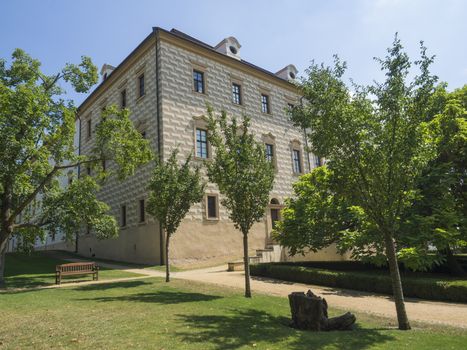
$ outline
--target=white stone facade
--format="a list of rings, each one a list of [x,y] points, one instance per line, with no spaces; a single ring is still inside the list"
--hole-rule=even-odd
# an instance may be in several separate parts
[[[228,56],[180,35],[156,28],[152,34],[103,82],[79,108],[81,149],[82,154],[89,152],[93,144],[94,135],[86,136],[89,117],[93,126],[98,122],[102,107],[113,104],[120,105],[120,91],[126,89],[127,106],[131,111],[131,117],[137,128],[144,132],[154,151],[160,150],[165,160],[174,147],[178,147],[180,159],[195,151],[195,125],[206,112],[206,103],[211,104],[215,111],[225,110],[231,116],[248,115],[251,119],[251,130],[259,141],[273,140],[275,145],[276,178],[271,196],[281,203],[292,193],[292,183],[298,179],[293,170],[292,148],[300,149],[302,158],[301,165],[302,172],[308,172],[314,163],[313,157],[305,152],[305,141],[303,132],[293,127],[288,119],[286,110],[288,106],[299,102],[299,97],[293,85],[285,80],[252,65]],[[82,236],[79,245],[81,253],[110,259],[146,263],[161,263],[161,241],[158,223],[148,216],[145,222],[139,223],[139,200],[147,198],[147,185],[151,175],[152,163],[138,170],[135,175],[121,182],[111,178],[103,185],[99,197],[111,206],[113,214],[120,220],[121,205],[127,205],[127,226],[121,229],[119,238],[98,242],[92,234]],[[205,200],[192,207],[171,242],[171,258],[181,262],[238,257],[242,255],[241,234],[235,230],[224,209],[220,206],[218,220],[207,220]],[[264,221],[253,226],[250,240],[251,249],[264,248],[271,230],[270,214],[267,210]],[[195,92],[193,86],[193,68],[204,73],[205,93]],[[240,84],[242,92],[242,105],[232,103],[232,82]],[[269,95],[270,113],[261,113],[261,93]],[[144,72],[145,96],[138,99],[138,78]],[[219,194],[216,185],[208,183],[206,194]]]

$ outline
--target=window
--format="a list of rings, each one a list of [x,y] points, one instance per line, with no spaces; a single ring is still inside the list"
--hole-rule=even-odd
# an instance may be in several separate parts
[[[217,201],[218,197],[215,195],[208,195],[207,198],[207,218],[210,219],[217,219],[218,217],[218,208]]]
[[[209,155],[208,151],[207,130],[197,128],[196,131],[196,156],[199,158],[207,159]]]
[[[139,89],[139,93],[138,96],[141,97],[145,95],[145,79],[144,74],[141,74],[138,78]]]
[[[197,92],[201,93],[205,93],[204,78],[204,73],[200,71],[196,70],[193,70],[193,75],[194,91]]]
[[[69,170],[67,174],[67,181],[68,185],[71,185],[73,182],[73,171],[71,170]]]
[[[126,205],[122,205],[121,208],[121,227],[125,227],[127,224],[127,214]]]
[[[87,122],[87,137],[90,138],[91,138],[92,132],[92,122],[90,118]]]
[[[88,166],[86,168],[87,175],[90,176],[91,174],[91,168],[92,167]]]
[[[320,157],[319,156],[315,156],[315,167],[318,167],[322,165],[322,161]]]
[[[105,173],[106,169],[106,161],[107,160],[103,159],[101,165],[102,163],[102,169]]]
[[[268,113],[269,115],[270,111],[269,100],[269,96],[265,94],[261,94],[261,111],[264,113]]]
[[[241,85],[234,83],[232,83],[232,100],[234,104],[242,105],[241,92]]]
[[[126,97],[126,89],[123,89],[120,93],[121,103],[120,103],[121,105],[121,109],[126,108],[127,104]]]
[[[266,144],[266,157],[269,162],[273,163],[274,159],[274,146],[271,144]]]
[[[276,229],[277,225],[277,223],[280,219],[280,210],[277,208],[271,208],[270,210],[271,216],[271,220],[272,228],[275,229]]]
[[[302,173],[300,151],[296,149],[293,149],[293,171],[298,174]]]
[[[290,103],[287,103],[288,109],[290,111],[292,111],[294,108],[295,107],[294,104]]]
[[[145,201],[144,199],[140,199],[139,202],[139,222],[145,222]]]
[[[141,134],[142,138],[145,139],[146,139],[146,131],[142,131]]]

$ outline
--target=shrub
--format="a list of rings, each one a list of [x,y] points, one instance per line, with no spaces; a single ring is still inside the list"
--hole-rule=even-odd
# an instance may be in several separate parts
[[[376,270],[370,271],[340,271],[301,266],[284,263],[266,263],[251,266],[251,275],[267,277],[306,284],[312,284],[324,286],[350,289],[385,294],[392,294],[391,280],[389,274],[382,274]],[[408,276],[402,276],[402,282],[405,296],[425,299],[458,302],[467,302],[467,280],[454,280],[435,278]]]

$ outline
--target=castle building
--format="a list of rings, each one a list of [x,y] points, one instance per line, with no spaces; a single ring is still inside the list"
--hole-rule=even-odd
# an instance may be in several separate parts
[[[276,220],[280,220],[280,210],[285,198],[292,194],[292,185],[300,175],[311,170],[320,161],[308,152],[303,130],[293,127],[287,116],[287,108],[300,102],[298,92],[293,82],[298,71],[291,63],[274,74],[242,59],[241,45],[235,37],[228,37],[214,47],[174,29],[169,31],[154,27],[152,31],[116,68],[107,64],[101,69],[102,82],[78,108],[80,154],[86,154],[92,149],[95,138],[94,131],[103,108],[113,104],[130,109],[133,124],[150,143],[152,148],[162,159],[166,159],[174,148],[178,146],[180,160],[192,152],[196,163],[211,159],[212,151],[207,139],[206,103],[212,105],[215,111],[225,110],[230,116],[248,115],[251,119],[251,130],[264,145],[268,159],[274,164],[276,175],[269,206],[262,221],[254,225],[250,234],[250,248],[263,249],[270,241],[270,234]],[[109,205],[120,225],[119,238],[98,241],[91,232],[82,234],[79,241],[79,251],[82,255],[132,262],[157,264],[162,262],[163,240],[158,223],[144,211],[149,193],[147,189],[154,163],[150,163],[137,170],[136,174],[121,182],[111,177],[104,183],[98,197]],[[187,263],[203,260],[223,260],[242,256],[242,235],[234,227],[220,201],[219,191],[214,184],[208,182],[203,202],[194,204],[171,240],[171,259],[176,262]],[[91,170],[80,168],[81,173]]]

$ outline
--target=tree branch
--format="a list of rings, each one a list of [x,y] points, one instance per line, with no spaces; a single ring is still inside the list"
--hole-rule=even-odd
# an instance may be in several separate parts
[[[30,202],[34,200],[44,187],[51,181],[58,171],[71,168],[76,167],[82,164],[90,163],[95,162],[101,160],[101,157],[96,159],[90,159],[86,160],[65,165],[54,166],[50,173],[45,176],[44,178],[34,191],[28,196],[26,198],[13,212],[10,217],[7,223],[11,225],[18,214],[19,214],[23,211]]]

